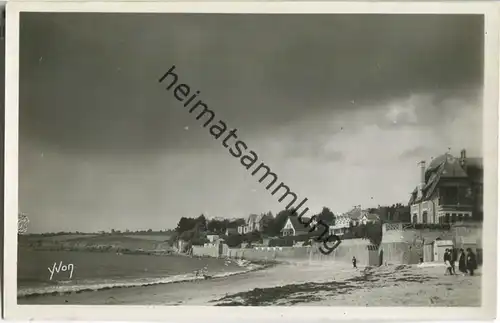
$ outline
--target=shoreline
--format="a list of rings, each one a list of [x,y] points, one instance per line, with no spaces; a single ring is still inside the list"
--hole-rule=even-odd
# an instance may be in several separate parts
[[[309,263],[296,263],[274,262],[233,275],[225,277],[214,277],[214,278],[144,286],[134,286],[123,288],[114,288],[91,291],[64,293],[55,293],[22,297],[18,297],[18,304],[64,304],[68,303],[81,304],[105,304],[114,303],[135,305],[148,304],[178,305],[178,303],[211,305],[208,302],[218,297],[222,297],[231,292],[237,292],[254,288],[259,286],[264,287],[271,285],[289,284],[297,282],[305,282],[314,278],[315,274],[319,272],[325,273],[325,264],[321,265],[312,269]],[[332,278],[328,272],[328,278]]]
[[[165,277],[162,282],[160,278],[156,278],[161,281],[151,282],[134,283],[117,285],[112,283],[106,284],[101,284],[101,287],[91,287],[83,285],[63,286],[65,285],[54,286],[55,289],[60,288],[68,288],[72,290],[58,290],[43,292],[31,292],[33,293],[20,294],[18,289],[17,301],[20,301],[31,298],[49,296],[64,296],[68,295],[109,290],[127,289],[172,284],[185,283],[197,281],[216,279],[222,279],[234,276],[241,275],[269,268],[281,263],[277,261],[254,261],[242,260],[248,262],[244,265],[242,265],[243,270],[231,272],[218,273],[207,275],[188,277],[184,274]],[[234,262],[243,261],[239,259],[219,258],[223,261],[230,260]],[[185,256],[195,258],[205,258],[201,256],[176,255],[179,256]],[[175,277],[184,277],[180,279],[175,280]]]
[[[137,287],[133,287],[65,294],[36,296],[18,299],[18,304],[37,304],[122,305],[168,305],[172,306],[187,305],[210,306],[379,306],[481,306],[481,273],[477,276],[443,276],[443,267],[422,267],[411,265],[368,267],[353,269],[350,264],[326,262],[320,263],[306,262],[283,263],[227,277]]]

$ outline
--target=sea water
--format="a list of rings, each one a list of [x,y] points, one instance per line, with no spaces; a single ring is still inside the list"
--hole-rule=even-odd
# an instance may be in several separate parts
[[[114,252],[58,251],[43,251],[20,248],[18,266],[18,296],[23,296],[63,292],[71,292],[159,284],[193,280],[205,279],[207,275],[211,277],[223,277],[249,271],[257,267],[246,261],[240,261],[202,257],[204,258],[173,255],[160,256],[139,254],[118,254]],[[71,275],[67,270],[72,269]],[[59,273],[55,270],[59,268]],[[65,273],[62,268],[66,269]]]

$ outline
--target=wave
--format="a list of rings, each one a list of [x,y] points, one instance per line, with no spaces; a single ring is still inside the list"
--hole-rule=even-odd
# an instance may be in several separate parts
[[[244,260],[238,262],[238,265],[246,268],[244,270],[212,274],[197,275],[193,274],[185,274],[166,277],[146,278],[140,278],[133,281],[92,282],[91,280],[83,284],[68,285],[69,281],[63,282],[65,285],[57,285],[38,287],[26,288],[18,289],[17,297],[20,298],[47,295],[52,295],[76,293],[120,288],[139,287],[175,283],[210,279],[215,278],[223,278],[246,273],[262,269],[268,266],[263,265],[254,264]]]

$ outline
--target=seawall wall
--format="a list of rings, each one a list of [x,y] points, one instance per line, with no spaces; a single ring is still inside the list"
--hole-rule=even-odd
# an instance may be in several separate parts
[[[361,266],[369,265],[374,266],[378,265],[378,255],[377,248],[370,244],[368,240],[358,239],[349,239],[342,242],[331,254],[327,255],[322,254],[319,250],[321,244],[317,244],[312,246],[300,247],[259,247],[251,249],[228,249],[227,257],[251,260],[265,260],[288,261],[329,261],[351,263],[352,257],[356,257],[357,263]]]

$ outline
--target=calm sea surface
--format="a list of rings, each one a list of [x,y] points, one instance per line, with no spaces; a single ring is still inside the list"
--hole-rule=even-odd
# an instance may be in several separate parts
[[[200,270],[209,275],[219,277],[249,270],[248,263],[239,262],[213,258],[206,258],[188,257],[172,255],[166,256],[138,255],[129,255],[104,252],[62,251],[38,251],[20,247],[18,262],[18,296],[93,289],[94,290],[118,287],[147,285],[197,279],[203,279],[203,275],[196,277],[195,272]],[[58,269],[62,263],[68,271],[54,272],[51,280],[51,272],[55,264]],[[71,279],[68,267],[70,263],[74,267]]]

